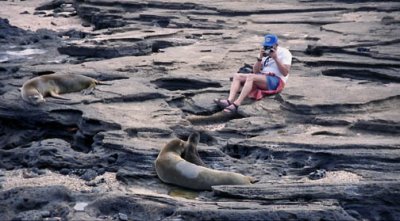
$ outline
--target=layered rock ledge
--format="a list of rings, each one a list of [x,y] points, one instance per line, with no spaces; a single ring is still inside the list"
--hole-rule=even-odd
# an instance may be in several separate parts
[[[400,215],[399,193],[400,149],[400,50],[400,3],[396,1],[369,1],[309,0],[287,1],[180,1],[39,0],[35,1],[5,0],[0,3],[0,114],[0,220],[397,220]],[[256,102],[247,99],[241,107],[239,116],[215,122],[187,120],[194,116],[208,116],[219,112],[211,100],[228,96],[231,76],[244,64],[254,64],[264,33],[276,33],[280,38],[280,45],[291,50],[293,58],[289,81],[283,92]],[[201,134],[199,154],[208,166],[215,169],[237,172],[257,178],[259,183],[248,186],[214,186],[212,191],[193,191],[162,183],[155,174],[154,161],[160,149],[170,140],[176,138],[186,140],[194,130]],[[97,86],[92,94],[70,93],[64,95],[71,100],[66,101],[49,98],[45,104],[36,107],[22,101],[19,89],[25,81],[34,77],[52,73],[82,74],[112,84]]]

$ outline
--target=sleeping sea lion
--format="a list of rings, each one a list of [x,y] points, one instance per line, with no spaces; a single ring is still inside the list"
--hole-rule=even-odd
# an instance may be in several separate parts
[[[165,145],[160,152],[155,162],[156,173],[163,182],[173,184],[184,187],[197,190],[211,190],[211,187],[217,185],[248,185],[255,181],[253,178],[232,172],[226,172],[207,168],[202,166],[198,166],[181,158],[181,155],[187,145],[186,142],[179,139],[174,139]]]
[[[33,78],[24,83],[21,89],[21,93],[23,100],[29,103],[36,105],[46,102],[45,101],[44,97],[49,96],[56,98],[66,100],[70,99],[60,96],[59,94],[74,92],[85,90],[84,93],[88,94],[93,91],[97,84],[111,85],[86,76],[81,75],[69,74],[50,74],[48,75],[44,75]]]

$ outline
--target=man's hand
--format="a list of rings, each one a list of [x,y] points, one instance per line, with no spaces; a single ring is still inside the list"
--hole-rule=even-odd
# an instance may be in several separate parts
[[[277,55],[276,48],[275,50],[274,48],[270,50],[269,55],[270,57],[276,61],[277,59]]]

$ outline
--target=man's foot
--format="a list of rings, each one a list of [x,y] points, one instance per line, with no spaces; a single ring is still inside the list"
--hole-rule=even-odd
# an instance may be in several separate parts
[[[226,113],[232,114],[236,114],[238,110],[238,106],[234,103],[231,103],[231,105],[227,106],[223,111]]]
[[[221,107],[219,108],[223,109],[231,105],[232,104],[229,100],[219,99],[214,99],[214,103],[216,103],[218,107]]]

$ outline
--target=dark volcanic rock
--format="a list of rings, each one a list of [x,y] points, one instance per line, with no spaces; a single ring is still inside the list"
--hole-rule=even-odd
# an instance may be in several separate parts
[[[253,187],[218,187],[214,187],[214,192],[218,195],[225,195],[243,198],[270,200],[280,200],[285,199],[293,201],[299,199],[299,198],[308,200],[317,199],[324,199],[340,198],[345,210],[354,210],[363,215],[377,219],[383,214],[388,214],[384,217],[390,220],[396,219],[400,212],[396,208],[398,205],[397,201],[398,195],[392,193],[398,193],[398,186],[397,182],[367,183],[363,183],[348,185],[303,185],[279,185],[270,184],[266,186],[253,185]],[[364,205],[369,205],[369,206],[362,208],[356,206],[354,202],[362,200]],[[389,197],[385,195],[389,192],[393,194]],[[377,184],[380,189],[376,189]],[[384,202],[381,202],[384,196]],[[278,195],[274,193],[279,193]]]
[[[59,7],[67,1],[61,0],[53,0],[53,1],[46,3],[42,4],[42,5],[37,7],[36,10],[50,10],[55,9]]]
[[[40,220],[47,217],[61,217],[66,218],[69,212],[68,203],[73,200],[71,193],[67,188],[60,186],[48,186],[44,187],[27,187],[15,188],[11,190],[0,192],[0,204],[2,211],[0,214],[0,220]]]
[[[26,38],[30,35],[32,36],[30,40],[32,41],[33,39],[34,33],[29,31],[24,30],[14,26],[10,25],[9,20],[7,19],[0,18],[0,41],[3,43],[8,43],[25,44],[26,42],[18,39],[23,37]],[[26,39],[27,42],[30,39]]]
[[[160,220],[173,214],[176,206],[176,202],[170,200],[154,197],[147,197],[143,198],[139,196],[108,196],[99,199],[88,205],[87,209],[89,214],[93,214],[95,216],[104,215],[111,216],[116,215],[120,218],[122,214],[127,216],[129,221],[130,219],[141,220]]]
[[[255,1],[158,1],[51,0],[47,1],[3,1],[0,10],[0,139],[0,220],[396,220],[399,216],[399,159],[400,85],[399,18],[400,5],[398,1]],[[268,31],[279,35],[279,45],[291,49],[293,60],[288,81],[281,93],[257,101],[246,99],[235,116],[223,116],[213,100],[227,98],[233,73],[251,71],[264,36]],[[172,139],[187,140],[191,133],[199,133],[198,155],[209,168],[240,173],[257,178],[258,183],[247,186],[215,186],[211,192],[197,192],[162,183],[155,173],[154,162],[161,148]],[[62,94],[70,100],[61,100],[48,97],[43,105],[33,106],[22,101],[19,89],[30,78],[51,73],[83,74],[105,82],[109,85],[97,85],[91,94],[72,93]]]

